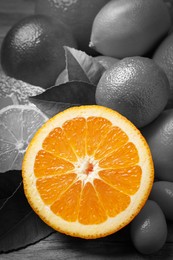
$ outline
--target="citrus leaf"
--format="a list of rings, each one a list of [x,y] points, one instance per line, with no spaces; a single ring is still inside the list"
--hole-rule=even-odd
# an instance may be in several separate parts
[[[90,57],[88,55],[81,51],[79,51],[73,48],[68,47],[64,47],[65,51],[66,61],[66,68],[68,75],[68,77],[69,81],[74,80],[82,80],[82,81],[90,83],[89,76],[88,78],[87,74],[85,70],[85,66],[86,68],[89,67],[84,64],[87,64],[86,57],[89,57],[88,59],[90,62]],[[92,62],[91,63],[92,65]]]
[[[56,82],[56,84],[60,84],[69,81],[75,80],[79,80],[97,85],[97,84],[105,69],[103,66],[92,57],[88,55],[84,52],[70,47],[64,46],[66,59],[66,68],[59,76]]]
[[[7,199],[3,206],[0,210],[0,252],[7,252],[13,250],[19,249],[28,245],[35,243],[51,234],[53,231],[53,229],[46,225],[33,211],[29,205],[24,194],[23,187],[22,183],[21,183],[15,193],[11,198]]]
[[[16,226],[10,234],[6,234],[0,241],[0,252],[7,253],[7,252],[23,248],[36,243],[54,233],[55,231],[52,229],[47,225],[32,211],[20,222],[20,227]]]
[[[95,104],[95,93],[96,87],[93,85],[89,83],[78,81],[71,81],[60,85],[52,87],[46,90],[46,91],[39,95],[32,97],[28,99],[33,103],[43,112],[49,117],[51,117],[69,107],[79,105],[88,105]]]
[[[40,99],[31,98],[30,101],[34,104],[49,118],[53,117],[53,116],[62,111],[68,108],[73,106],[77,106],[79,104],[74,104],[74,105],[66,103],[62,103],[53,101],[40,100]]]
[[[69,81],[68,74],[68,72],[66,68],[59,74],[59,75],[55,83],[55,85],[59,85],[65,83]]]
[[[0,209],[2,207],[6,200],[6,198],[2,198],[4,199],[0,199]]]
[[[54,101],[62,103],[77,104],[84,104],[82,105],[89,104],[95,104],[95,95],[96,87],[92,84],[80,81],[71,81],[60,85],[49,88],[44,92],[38,95],[31,97],[31,99],[43,99],[47,101]]]
[[[13,170],[14,171],[9,171],[1,173],[0,174],[0,199],[2,199],[7,198],[12,195],[12,193],[16,190],[18,186],[21,182],[22,180],[21,171]]]
[[[89,80],[89,82],[95,85],[97,85],[98,82],[100,78],[105,70],[105,68],[91,56],[87,55],[85,52],[69,47],[65,46],[66,62],[67,72],[68,70],[69,81],[74,80],[76,79],[86,81],[82,78],[81,78],[78,76],[79,68],[85,73],[85,77]],[[80,76],[83,74],[79,74]],[[76,61],[76,65],[75,63]]]

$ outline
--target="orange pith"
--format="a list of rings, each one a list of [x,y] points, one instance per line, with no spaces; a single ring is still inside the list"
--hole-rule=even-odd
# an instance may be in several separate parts
[[[119,126],[114,125],[110,120],[101,115],[96,116],[92,115],[78,115],[66,120],[50,130],[42,139],[42,143],[34,154],[33,163],[33,175],[36,191],[45,207],[49,209],[52,215],[63,221],[77,225],[76,222],[83,227],[89,227],[93,225],[104,225],[105,222],[109,222],[111,218],[116,218],[130,207],[134,200],[133,196],[137,193],[141,185],[143,171],[139,151],[135,144],[132,140],[125,131]],[[34,205],[35,203],[28,193],[30,188],[27,179],[27,157],[30,149],[28,149],[23,164],[23,173],[25,193],[31,205],[35,210],[43,219],[47,223],[51,225],[51,221],[45,218],[39,211],[39,205]],[[143,205],[150,191],[153,178],[153,169],[151,157],[149,157],[150,170],[149,183],[144,196],[141,200],[140,207]],[[89,237],[89,235],[81,234],[64,230],[63,227],[56,227],[53,223],[52,225],[55,229],[73,235],[83,237]],[[127,223],[124,220],[116,229],[118,230]],[[137,211],[132,213],[127,222],[137,214]],[[91,237],[99,237],[104,235],[92,234]],[[34,138],[31,144],[31,150],[34,149]],[[110,233],[115,231],[113,226],[113,230],[107,231]],[[98,108],[100,106],[92,106]]]

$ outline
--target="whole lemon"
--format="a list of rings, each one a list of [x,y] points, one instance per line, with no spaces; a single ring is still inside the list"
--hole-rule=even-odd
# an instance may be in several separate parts
[[[150,254],[155,253],[161,249],[165,243],[166,242],[167,234],[167,225],[165,217],[160,207],[155,201],[149,200],[148,200],[140,212],[135,218],[132,222],[130,226],[130,230],[132,241],[134,245],[139,252],[143,254]]]
[[[95,56],[96,52],[90,49],[88,45],[89,45],[91,30],[93,21],[96,15],[99,11],[105,4],[109,2],[109,0],[36,0],[35,13],[38,14],[45,14],[55,18],[59,20],[68,25],[71,31],[74,35],[79,47],[79,49],[84,51]]]
[[[41,15],[33,15],[24,18],[14,25],[9,31],[5,37],[2,44],[1,53],[1,63],[3,69],[7,75],[31,84],[45,88],[52,86],[55,82],[57,77],[61,71],[65,68],[65,52],[63,46],[66,45],[76,48],[78,48],[73,36],[67,27],[62,22],[58,22],[47,16]]]
[[[105,71],[100,79],[96,88],[96,103],[113,109],[117,111],[125,116],[130,120],[138,127],[143,127],[153,121],[162,111],[166,105],[168,100],[169,92],[169,83],[167,78],[165,74],[160,67],[155,64],[152,59],[147,58],[143,57],[127,57],[117,62],[109,69]]]
[[[91,36],[90,43],[90,47],[92,47],[102,54],[104,55],[111,56],[118,58],[122,58],[132,56],[142,56],[153,48],[156,44],[168,31],[171,25],[171,20],[167,5],[161,0],[112,0],[107,3],[98,13],[95,18],[93,23]]]
[[[171,220],[172,222],[173,218],[173,182],[163,181],[156,181],[153,185],[152,190],[150,194],[150,199],[156,201],[161,208],[163,212],[165,215],[166,219]]]
[[[173,23],[173,0],[162,0],[167,4],[168,8],[171,18],[171,19]],[[172,26],[171,27],[173,30]]]
[[[155,171],[155,175],[157,179],[165,181],[173,181],[173,109],[169,109],[162,112],[157,119],[152,122],[152,123],[145,127],[141,130],[149,145],[152,155],[154,163]]]
[[[172,74],[173,68],[173,33],[172,33],[169,35],[163,40],[155,51],[153,56],[153,60],[164,70],[168,78],[170,85],[171,92],[169,98],[170,101],[173,102],[173,72]]]

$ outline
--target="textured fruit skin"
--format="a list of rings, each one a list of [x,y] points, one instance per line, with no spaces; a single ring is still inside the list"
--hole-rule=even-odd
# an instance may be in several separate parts
[[[122,58],[130,56],[141,56],[151,50],[155,45],[168,31],[171,25],[171,20],[168,9],[165,3],[161,0],[149,0],[145,1],[141,0],[112,0],[101,9],[95,18],[93,23],[90,44],[90,46],[94,48],[99,52],[104,55],[111,56],[118,58]]]
[[[157,179],[167,181],[173,181],[173,109],[169,109],[162,112],[157,119],[150,124],[144,128],[142,129],[142,133],[146,139],[149,145],[152,155],[154,163],[155,171],[155,175]]]
[[[89,47],[90,36],[91,32],[92,24],[95,17],[98,12],[109,0],[54,0],[36,0],[35,14],[44,14],[49,15],[58,19],[68,25],[71,31],[74,35],[79,47],[79,49],[93,55],[97,53]]]
[[[130,228],[131,238],[134,245],[139,252],[143,254],[151,254],[156,252],[162,248],[166,241],[167,235],[167,225],[164,214],[159,206],[155,201],[149,200],[148,200],[145,205],[140,212],[131,223]]]
[[[173,182],[163,181],[158,181],[154,183],[150,194],[150,199],[153,200],[158,203],[158,204],[162,210],[165,215],[166,219],[171,220],[172,222],[173,218]]]
[[[65,25],[59,22],[56,22],[47,16],[41,15],[34,16],[29,16],[21,20],[11,28],[5,37],[2,44],[1,53],[1,61],[2,67],[6,74],[9,76],[22,80],[31,84],[45,88],[52,86],[60,72],[64,69],[65,65],[65,54],[63,46],[66,45],[77,48],[77,44],[69,30]]]
[[[129,57],[123,59],[117,63],[109,69],[104,72],[97,86],[96,91],[96,103],[113,109],[117,111],[125,116],[130,120],[138,127],[142,127],[148,124],[158,116],[165,107],[167,103],[169,92],[169,83],[167,78],[165,74],[151,59],[142,57]]]
[[[170,85],[171,92],[170,95],[169,99],[173,102],[173,72],[172,74],[173,68],[173,33],[172,33],[166,37],[161,43],[156,50],[154,54],[153,59],[165,72],[168,78]]]
[[[167,6],[168,8],[169,14],[170,12],[171,21],[173,21],[173,0],[163,0]],[[172,25],[171,27],[171,31],[173,29]]]

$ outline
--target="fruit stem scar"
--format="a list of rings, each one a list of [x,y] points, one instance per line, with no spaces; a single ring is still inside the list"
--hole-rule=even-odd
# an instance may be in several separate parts
[[[94,43],[90,41],[89,44],[90,49],[91,48],[95,48],[94,44],[92,44]]]

